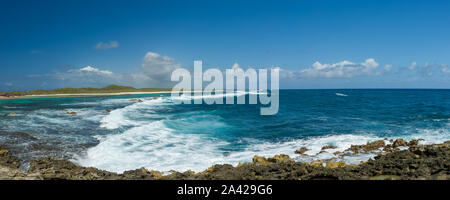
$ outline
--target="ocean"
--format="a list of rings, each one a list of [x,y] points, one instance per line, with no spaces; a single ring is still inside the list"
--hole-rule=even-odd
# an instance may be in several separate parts
[[[233,164],[251,161],[254,155],[271,156],[278,154],[286,154],[295,160],[309,162],[313,160],[335,158],[350,163],[358,163],[374,157],[377,152],[351,155],[340,158],[333,155],[335,151],[343,151],[353,144],[364,144],[368,142],[386,138],[391,139],[402,138],[408,140],[421,138],[423,144],[440,143],[450,139],[450,90],[348,89],[344,90],[280,90],[280,106],[278,114],[269,116],[260,115],[260,105],[215,105],[175,104],[168,94],[154,94],[115,96],[18,99],[0,100],[0,147],[6,147],[23,162],[24,169],[30,161],[39,157],[56,157],[71,160],[83,166],[90,166],[119,173],[128,170],[144,167],[148,169],[166,172],[172,170],[181,171],[192,170],[197,172],[202,171],[215,164]],[[307,155],[298,155],[293,152],[301,147],[308,147]],[[338,148],[320,153],[321,148],[326,145],[333,145]],[[141,99],[143,102],[134,102],[129,99]],[[211,98],[223,98],[223,96],[216,96]]]

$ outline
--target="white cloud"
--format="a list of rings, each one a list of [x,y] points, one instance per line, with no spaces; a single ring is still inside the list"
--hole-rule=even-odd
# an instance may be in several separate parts
[[[100,50],[105,50],[113,48],[115,48],[119,47],[119,43],[116,41],[112,41],[108,42],[99,42],[96,46],[95,44],[94,48]]]
[[[417,63],[416,62],[412,62],[410,66],[407,68],[410,70],[415,70],[417,66]]]
[[[68,70],[63,72],[56,72],[45,74],[41,74],[27,75],[31,78],[38,78],[49,77],[56,81],[59,81],[60,85],[65,85],[60,87],[102,87],[111,84],[115,84],[139,87],[169,87],[174,83],[170,81],[170,75],[175,69],[180,68],[180,65],[176,63],[174,59],[170,57],[161,55],[154,52],[147,52],[143,59],[143,63],[140,69],[135,72],[129,73],[115,73],[111,71],[91,66],[87,66],[80,68]]]
[[[14,83],[8,82],[4,84],[9,87],[13,86],[13,84]]]
[[[143,73],[150,79],[157,81],[169,81],[170,79],[170,75],[175,69],[180,68],[180,65],[176,63],[174,59],[167,56],[163,56],[157,53],[153,52],[148,52],[143,59],[142,70],[143,68]]]
[[[441,71],[446,74],[450,74],[450,69],[447,68],[447,65],[442,64],[441,67],[442,67]]]
[[[100,69],[89,66],[86,66],[86,67],[79,69],[79,71],[84,72],[90,72],[99,74],[103,75],[107,75],[109,76],[113,75],[113,72],[105,70],[100,70]]]
[[[390,72],[393,66],[391,65],[393,64],[387,64],[386,66],[385,64],[384,71],[388,72],[389,70]]]
[[[43,75],[43,76],[52,78],[56,81],[59,81],[59,84],[65,87],[99,87],[115,83],[122,78],[122,74],[116,74],[112,72],[107,70],[103,70],[91,66],[87,66],[77,69],[71,69],[64,72],[56,72]],[[33,77],[39,77],[38,75]]]
[[[344,61],[332,64],[323,64],[319,62],[315,62],[312,67],[297,71],[292,72],[288,72],[288,76],[292,77],[305,78],[349,78],[358,76],[371,75],[375,75],[377,74],[376,70],[379,65],[374,59],[370,58],[361,63],[356,63],[349,61],[344,60]]]

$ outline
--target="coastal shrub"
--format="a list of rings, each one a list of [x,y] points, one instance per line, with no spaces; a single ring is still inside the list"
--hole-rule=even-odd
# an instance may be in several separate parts
[[[158,88],[147,88],[137,89],[133,87],[129,86],[111,85],[101,88],[62,88],[50,90],[44,90],[40,89],[36,90],[30,90],[26,92],[20,91],[4,92],[0,92],[0,96],[10,97],[14,96],[35,95],[39,95],[62,94],[69,94],[92,93],[104,93],[127,92],[151,92],[166,91],[170,91],[170,89]]]

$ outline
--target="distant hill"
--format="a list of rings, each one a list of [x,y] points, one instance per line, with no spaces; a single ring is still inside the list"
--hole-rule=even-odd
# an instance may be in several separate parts
[[[35,95],[68,94],[72,94],[93,93],[107,93],[130,92],[150,92],[167,91],[171,89],[157,88],[145,88],[137,89],[133,87],[129,86],[110,85],[103,88],[64,88],[49,90],[30,90],[26,92],[22,91],[0,92],[0,96],[11,97],[16,96]]]

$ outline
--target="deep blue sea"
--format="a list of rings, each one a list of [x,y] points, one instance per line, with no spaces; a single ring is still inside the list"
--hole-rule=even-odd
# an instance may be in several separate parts
[[[128,95],[124,96],[45,98],[0,100],[0,146],[5,146],[26,163],[34,158],[50,156],[69,159],[84,166],[90,166],[117,172],[144,167],[155,170],[166,171],[172,170],[183,171],[187,170],[202,171],[214,164],[234,164],[250,161],[254,155],[271,156],[278,154],[286,154],[299,161],[333,158],[333,151],[342,151],[354,144],[364,144],[369,141],[386,138],[423,139],[422,143],[439,143],[450,139],[450,90],[367,90],[280,90],[280,108],[277,115],[269,116],[260,115],[260,105],[178,105],[173,103],[169,94]],[[356,163],[371,158],[375,154],[359,154],[342,158],[349,163]],[[312,150],[305,152],[310,156],[300,156],[293,152],[303,146]],[[325,153],[319,153],[323,145],[334,145],[338,148]],[[131,102],[136,98],[140,99],[144,102]],[[76,117],[66,112],[77,112]],[[16,112],[15,116],[7,115]]]

